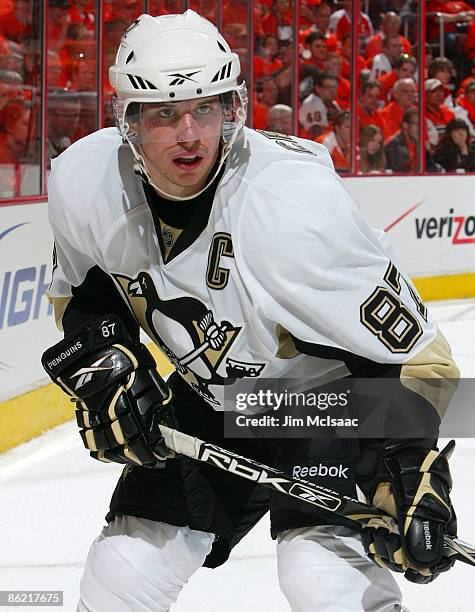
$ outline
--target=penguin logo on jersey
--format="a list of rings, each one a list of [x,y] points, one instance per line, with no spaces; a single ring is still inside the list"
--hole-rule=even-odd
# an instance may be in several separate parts
[[[134,278],[112,274],[141,326],[156,343],[180,373],[195,390],[210,403],[220,404],[209,389],[209,385],[228,385],[234,383],[237,378],[259,376],[265,364],[253,364],[241,362],[226,356],[242,328],[234,325],[225,320],[216,320],[213,313],[200,301],[191,297],[181,297],[164,300],[160,298],[152,278],[148,273],[141,272]],[[226,376],[218,374],[218,369],[224,361]]]

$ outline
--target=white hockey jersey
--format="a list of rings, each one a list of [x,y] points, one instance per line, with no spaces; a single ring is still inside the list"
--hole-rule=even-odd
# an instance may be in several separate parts
[[[71,286],[80,286],[89,270],[95,265],[112,277],[120,293],[141,326],[200,395],[221,410],[220,389],[244,377],[288,378],[303,377],[336,379],[349,373],[343,360],[317,357],[297,351],[294,340],[359,356],[379,363],[429,365],[421,356],[436,337],[437,330],[409,280],[398,272],[378,234],[369,228],[334,170],[327,150],[316,142],[244,128],[233,148],[216,191],[209,218],[202,232],[184,249],[165,263],[141,179],[134,174],[132,154],[113,127],[97,132],[73,144],[53,162],[49,186],[49,210],[57,254],[50,291],[52,298],[71,297]],[[437,362],[451,365],[450,352],[446,346]]]

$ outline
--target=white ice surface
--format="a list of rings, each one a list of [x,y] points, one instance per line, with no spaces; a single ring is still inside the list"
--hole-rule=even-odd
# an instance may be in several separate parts
[[[78,585],[89,544],[101,528],[112,490],[121,470],[120,466],[101,464],[90,459],[83,448],[73,422],[62,425],[34,440],[0,456],[0,590],[64,590],[64,608],[28,607],[29,610],[62,610],[74,612],[78,597]],[[200,569],[190,581],[171,612],[284,612],[290,609],[278,588],[274,554],[275,543],[269,537],[267,520],[263,520],[235,549],[228,563],[216,570]],[[473,612],[475,608],[475,568],[458,562],[455,568],[430,585],[419,587],[400,579],[406,604],[412,612]],[[464,377],[475,377],[475,300],[431,304],[431,309],[445,335],[452,344],[454,355]],[[454,480],[453,498],[459,520],[459,536],[475,544],[475,522],[472,514],[475,503],[475,440],[459,440],[451,463]],[[2,607],[1,610],[18,611],[18,607]]]

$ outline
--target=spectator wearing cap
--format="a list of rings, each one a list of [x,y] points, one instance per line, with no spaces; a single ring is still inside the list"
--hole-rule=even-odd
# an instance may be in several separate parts
[[[411,108],[404,112],[400,132],[389,141],[384,148],[386,160],[386,167],[396,173],[416,173],[418,168],[417,155],[417,145],[419,138],[418,108]]]
[[[352,61],[353,54],[352,41],[352,37],[351,33],[347,33],[343,38],[341,45],[340,54],[343,60],[341,74],[345,79],[351,79]],[[356,66],[357,74],[360,74],[366,67],[366,61],[362,55],[358,55],[356,58]]]
[[[323,72],[324,68],[327,52],[327,48],[325,36],[319,32],[313,32],[307,36],[305,40],[305,49],[302,54],[306,64],[314,66]]]
[[[380,129],[373,125],[369,125],[360,130],[358,145],[358,171],[361,173],[383,173],[386,169],[386,162],[383,144],[383,135]]]
[[[358,111],[358,127],[360,129],[368,125],[374,125],[380,128],[383,133],[384,129],[384,125],[379,108],[380,90],[380,84],[376,81],[369,80],[362,83],[360,87],[360,91]]]
[[[472,126],[475,126],[475,78],[473,78],[465,84],[464,92],[457,100],[458,105],[466,110],[468,117],[472,124]]]
[[[366,60],[370,60],[375,56],[383,51],[383,43],[386,37],[391,34],[400,34],[401,23],[401,19],[398,14],[392,11],[388,11],[383,16],[381,26],[381,31],[370,38],[366,46],[365,53]],[[412,46],[407,38],[401,35],[401,40],[403,47],[403,52],[410,56],[412,55]]]
[[[313,32],[318,32],[324,36],[328,52],[336,52],[338,48],[338,40],[334,34],[329,30],[330,16],[332,11],[330,6],[327,2],[323,1],[314,8],[314,21],[310,27],[300,32],[299,36],[300,40],[305,40],[305,38]]]
[[[416,85],[412,79],[408,78],[404,78],[397,81],[394,86],[393,91],[393,96],[394,100],[385,107],[380,112],[384,127],[383,133],[385,142],[387,142],[399,133],[401,124],[403,118],[404,112],[415,106],[417,91]]]
[[[432,78],[425,81],[425,94],[426,102],[425,117],[432,125],[436,129],[438,136],[438,142],[440,142],[448,123],[455,118],[455,114],[444,104],[445,90],[442,83],[439,79]]]
[[[313,138],[317,137],[331,128],[331,124],[341,110],[337,104],[336,99],[338,87],[338,79],[333,75],[326,73],[321,73],[318,76],[312,93],[304,99],[299,110],[299,121],[301,126],[310,133]]]
[[[370,60],[367,63],[367,67],[370,71],[370,78],[376,79],[387,73],[391,72],[400,58],[403,52],[403,46],[401,36],[398,34],[391,34],[386,36],[383,41],[382,52],[376,55]]]
[[[281,104],[276,104],[268,110],[266,120],[266,130],[273,132],[289,135],[293,134],[292,115],[292,108],[289,106]]]
[[[344,111],[335,118],[333,125],[333,131],[320,136],[316,140],[325,146],[328,150],[332,158],[336,171],[340,173],[348,172],[351,168],[351,117],[349,111]]]
[[[415,81],[417,66],[417,62],[414,57],[402,54],[392,71],[381,76],[378,80],[381,87],[381,100],[383,100],[385,104],[391,101],[392,95],[392,90],[396,82],[401,79],[410,78]]]
[[[447,124],[445,132],[441,141],[434,154],[434,158],[435,162],[443,167],[448,172],[453,172],[458,170],[462,170],[466,172],[475,172],[475,145],[470,143],[470,136],[468,128],[464,121],[456,118],[452,120]]]

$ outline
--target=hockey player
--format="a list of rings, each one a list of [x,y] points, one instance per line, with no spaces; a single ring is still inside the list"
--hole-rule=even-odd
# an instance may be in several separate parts
[[[335,173],[326,148],[314,142],[245,128],[246,106],[245,84],[238,85],[239,60],[213,25],[190,10],[181,15],[141,16],[124,33],[110,77],[117,94],[114,110],[118,129],[107,128],[76,142],[54,161],[49,186],[49,207],[56,248],[50,293],[66,338],[46,352],[42,362],[54,381],[75,399],[81,437],[94,458],[126,464],[111,501],[107,526],[92,545],[81,582],[80,612],[166,612],[190,577],[200,566],[214,567],[224,562],[235,543],[270,509],[272,536],[277,539],[279,583],[294,612],[387,612],[400,609],[401,595],[388,568],[405,573],[407,579],[425,584],[453,565],[442,554],[442,535],[455,533],[455,519],[449,495],[451,483],[447,457],[438,451],[434,437],[368,440],[223,440],[221,391],[243,377],[390,377],[396,382],[395,415],[402,406],[422,406],[435,418],[444,407],[441,394],[428,394],[423,379],[458,377],[450,350],[407,277],[397,270],[381,238],[364,223],[356,206]],[[370,502],[390,512],[399,522],[400,536],[377,519],[361,531],[352,523],[289,497],[268,493],[251,482],[182,457],[172,457],[161,440],[158,424],[163,422],[288,472],[299,466],[340,466],[313,480],[354,497],[357,482]],[[140,325],[177,368],[167,383],[158,377],[151,354],[139,340]]]

